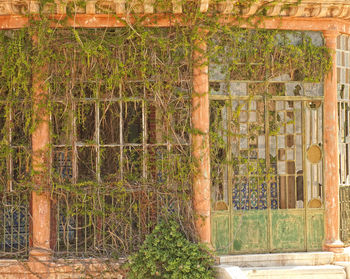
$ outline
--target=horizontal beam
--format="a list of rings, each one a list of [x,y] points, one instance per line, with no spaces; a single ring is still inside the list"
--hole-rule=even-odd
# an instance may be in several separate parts
[[[64,15],[53,15],[51,18],[58,22],[53,24],[53,27],[64,28],[64,27],[89,28],[113,28],[124,27],[129,24],[133,24],[140,18],[144,18],[142,23],[144,26],[155,27],[167,27],[182,23],[182,15],[164,14],[151,14],[147,15],[143,14],[138,14],[137,16],[129,15],[130,16],[120,15],[96,14],[92,15],[84,14],[77,14],[71,17]],[[0,16],[0,29],[14,29],[23,28],[28,26],[29,20],[26,16],[13,15]]]
[[[350,34],[350,22],[346,20],[339,19],[333,18],[307,18],[285,17],[276,17],[272,18],[268,18],[262,19],[260,23],[257,24],[259,28],[268,29],[291,30],[306,31],[335,31],[346,34]],[[230,24],[233,25],[238,26],[238,23],[236,19],[231,17],[222,17],[219,22],[226,25]],[[246,24],[240,24],[240,27],[245,28],[254,28],[254,26]]]
[[[183,18],[184,16],[180,14],[175,15],[173,14],[146,14],[134,16],[130,15],[127,18],[125,15],[115,16],[117,15],[99,14],[90,15],[86,14],[77,14],[71,18],[65,15],[55,15],[51,17],[59,22],[52,25],[58,28],[69,26],[79,28],[116,28],[134,24],[138,18],[143,18],[142,25],[150,27],[168,27],[178,25],[185,25]],[[345,34],[350,34],[350,21],[333,18],[316,18],[276,17],[263,19],[259,25],[260,28],[271,29],[310,31],[336,31]],[[28,26],[29,20],[26,16],[13,15],[0,16],[0,29],[18,29]],[[240,25],[239,24],[235,17],[227,16],[223,16],[220,20],[221,24],[236,26]],[[241,24],[241,28],[254,28],[254,26],[246,24]]]
[[[290,30],[311,31],[337,31],[341,33],[345,33],[350,34],[350,22],[344,20],[333,18],[302,18],[288,17],[286,18],[272,18],[264,19],[260,25],[261,28],[270,29]]]

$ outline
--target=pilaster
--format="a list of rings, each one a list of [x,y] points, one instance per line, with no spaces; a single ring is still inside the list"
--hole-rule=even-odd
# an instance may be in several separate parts
[[[47,104],[48,100],[48,93],[45,84],[45,75],[48,67],[39,67],[33,64],[32,90],[33,88],[33,123],[34,129],[32,135],[32,153],[33,175],[33,182],[34,188],[31,195],[31,240],[32,244],[29,259],[33,261],[47,261],[51,259],[52,252],[50,248],[51,216],[51,204],[50,181],[49,172],[50,174],[50,161],[49,157],[50,147],[49,113]],[[37,38],[33,36],[33,44],[38,44]]]
[[[194,132],[192,138],[193,156],[196,162],[197,168],[193,181],[193,195],[194,208],[196,215],[196,228],[201,241],[205,243],[210,243],[211,239],[210,214],[210,162],[209,139],[209,95],[208,66],[206,52],[205,32],[203,32],[203,36],[196,41],[193,56],[193,85],[192,108],[192,124]]]
[[[332,69],[325,78],[324,85],[324,152],[325,166],[324,168],[325,178],[325,238],[324,249],[329,251],[338,252],[342,252],[344,245],[340,240],[339,235],[340,231],[339,210],[339,187],[338,138],[338,118],[337,95],[337,82],[336,59],[336,47],[337,37],[339,33],[335,31],[324,31],[325,44],[331,51],[333,68]]]

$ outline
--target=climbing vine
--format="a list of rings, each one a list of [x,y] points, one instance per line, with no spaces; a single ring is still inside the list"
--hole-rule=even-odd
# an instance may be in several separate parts
[[[132,25],[127,19],[123,28],[80,29],[69,27],[64,20],[58,22],[45,13],[50,2],[43,1],[39,15],[31,18],[29,26],[20,30],[0,32],[0,98],[1,148],[0,161],[2,174],[0,188],[6,204],[2,213],[9,217],[0,225],[7,228],[11,222],[28,228],[28,194],[32,188],[31,135],[37,124],[32,121],[33,95],[32,77],[36,74],[46,81],[43,88],[50,97],[41,105],[49,110],[51,135],[50,156],[50,174],[55,232],[52,245],[58,256],[123,257],[136,250],[159,221],[174,217],[189,240],[197,240],[193,224],[196,217],[193,211],[191,178],[195,173],[197,163],[191,155],[191,135],[193,131],[190,120],[192,89],[192,52],[196,49],[195,42],[205,39],[208,45],[207,57],[212,71],[217,71],[221,82],[233,80],[260,80],[261,84],[250,89],[249,96],[276,94],[266,89],[270,80],[287,74],[291,80],[320,82],[331,67],[329,51],[321,44],[317,45],[307,33],[298,33],[295,40],[294,32],[242,29],[218,23],[221,16],[213,11],[210,16],[199,12],[195,2],[184,7],[182,22],[166,28],[145,27],[145,18],[132,13],[134,20]],[[22,240],[24,233],[17,229],[17,243],[1,244],[2,255],[6,257],[11,249],[14,256],[26,255],[29,238]],[[211,135],[211,160],[224,160],[225,132],[213,131]],[[70,2],[67,12],[71,17],[86,2]],[[237,2],[238,11],[255,1]],[[169,1],[157,1],[158,9],[166,9]],[[263,17],[269,7],[263,6],[256,15]],[[245,19],[237,12],[236,19],[253,23],[251,18]],[[210,84],[214,92],[220,84],[219,80]],[[212,117],[214,125],[218,118]]]

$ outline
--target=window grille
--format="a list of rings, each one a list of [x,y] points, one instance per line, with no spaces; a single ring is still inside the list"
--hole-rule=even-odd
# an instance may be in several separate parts
[[[223,142],[221,147],[215,149],[213,142],[213,154],[212,169],[214,196],[215,201],[223,201],[228,204],[230,203],[230,193],[232,193],[232,208],[236,210],[265,209],[271,205],[271,209],[304,208],[304,203],[316,198],[322,200],[323,196],[322,145],[322,104],[314,101],[273,99],[269,100],[257,97],[249,100],[240,98],[232,98],[225,101],[217,101],[214,96],[211,102],[212,110],[212,128],[219,127],[216,133],[223,135]],[[316,157],[312,157],[318,162],[314,163],[309,162],[304,154],[315,148]],[[317,108],[309,108],[315,104]]]
[[[338,138],[339,144],[339,156],[340,200],[340,229],[341,239],[343,242],[348,244],[350,241],[350,231],[349,227],[350,221],[350,197],[349,193],[350,187],[350,135],[349,127],[350,115],[350,97],[349,93],[350,85],[350,36],[342,35],[337,37],[337,49],[336,53],[337,71],[338,93],[338,120],[339,134]]]
[[[259,63],[245,54],[239,54],[230,61],[222,60],[212,61],[209,65],[211,108],[212,147],[211,168],[214,208],[231,208],[237,210],[307,208],[312,200],[319,203],[318,207],[322,207],[323,199],[323,135],[323,83],[316,83],[299,81],[298,76],[287,72],[276,75],[272,73]],[[314,44],[323,45],[322,36],[318,32],[308,34]],[[299,34],[287,34],[290,45],[297,43],[300,39]],[[225,45],[224,50],[229,48]],[[257,60],[262,58],[257,56]]]
[[[167,112],[154,104],[143,84],[134,82],[106,97],[102,89],[94,96],[73,99],[69,105],[60,100],[56,100],[52,117],[54,139],[53,154],[54,178],[58,184],[68,183],[78,191],[86,191],[86,195],[67,196],[66,190],[59,190],[56,199],[56,242],[54,246],[57,254],[65,255],[69,254],[81,255],[108,254],[114,251],[125,255],[137,247],[151,230],[156,221],[158,213],[165,209],[172,211],[178,210],[179,205],[175,199],[165,191],[166,188],[175,191],[180,190],[173,179],[182,166],[182,159],[189,158],[190,146],[189,128],[190,115],[188,99],[177,99],[172,111]],[[128,90],[139,90],[140,97],[126,97]],[[178,85],[177,90],[189,91],[187,82]],[[156,184],[165,186],[160,186],[157,192]],[[187,175],[183,182],[189,180]]]
[[[9,258],[25,257],[28,255],[29,239],[29,222],[30,218],[29,209],[29,203],[30,191],[29,193],[31,155],[30,150],[30,138],[26,132],[26,115],[24,115],[22,107],[28,105],[19,101],[16,103],[9,104],[5,102],[0,103],[0,131],[2,139],[0,145],[2,153],[0,160],[1,178],[0,182],[1,192],[0,223],[1,223],[0,236],[0,257]]]
[[[350,172],[349,168],[350,164],[350,148],[349,150],[350,138],[349,124],[350,114],[350,98],[349,94],[350,82],[350,55],[349,36],[342,35],[338,37],[337,42],[337,69],[338,91],[338,110],[339,132],[339,158],[340,180],[340,185],[350,185]]]
[[[234,41],[222,39],[222,43],[216,41],[213,50],[219,49],[217,58],[209,62],[210,100],[210,129],[212,200],[212,241],[218,253],[260,253],[286,251],[309,251],[321,249],[324,237],[323,121],[323,82],[308,82],[301,68],[280,66],[285,55],[285,50],[299,44],[305,39],[310,43],[320,46],[324,44],[321,32],[300,33],[284,32],[276,32],[273,39],[267,39],[257,31],[243,30]]]

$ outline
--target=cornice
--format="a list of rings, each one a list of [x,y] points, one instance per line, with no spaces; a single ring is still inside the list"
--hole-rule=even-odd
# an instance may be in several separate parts
[[[316,1],[308,0],[303,0],[298,5],[296,0],[282,0],[279,4],[274,0],[261,0],[249,6],[242,4],[242,1],[236,0],[198,0],[198,7],[202,13],[218,11],[217,12],[228,15],[233,14],[239,14],[243,16],[249,16],[253,15],[260,9],[266,8],[266,15],[271,16],[314,18],[331,18],[350,19],[350,1],[344,0],[320,0]],[[170,0],[166,6],[155,5],[155,0],[86,0],[86,4],[84,8],[80,7],[74,0],[55,0],[55,2],[46,5],[44,10],[48,13],[65,15],[68,8],[70,12],[78,14],[119,14],[140,13],[144,14],[161,13],[169,13],[180,14],[194,1]],[[35,0],[0,0],[0,15],[19,15],[27,13],[37,13],[39,10],[39,1]]]

